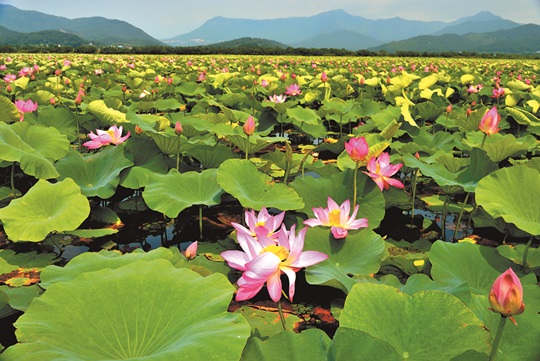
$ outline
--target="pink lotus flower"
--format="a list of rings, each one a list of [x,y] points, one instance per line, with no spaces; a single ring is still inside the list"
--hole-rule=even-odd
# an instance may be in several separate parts
[[[261,84],[262,87],[266,87],[270,84],[269,83],[266,79],[262,79],[260,84]]]
[[[3,79],[6,84],[13,83],[17,78],[18,77],[14,74],[7,74]]]
[[[264,206],[257,215],[254,210],[248,211],[245,212],[245,221],[248,228],[247,228],[240,224],[233,222],[230,224],[236,229],[238,242],[243,249],[247,248],[251,239],[254,238],[263,242],[268,239],[275,242],[279,236],[280,229],[285,215],[285,211],[275,216],[270,215]]]
[[[394,165],[390,163],[390,157],[388,153],[384,151],[378,158],[372,157],[368,163],[367,168],[368,172],[363,172],[374,180],[381,190],[388,189],[392,186],[399,188],[405,188],[402,182],[396,179],[391,178],[391,176],[398,172],[402,168],[403,164]]]
[[[126,136],[122,137],[122,126],[118,127],[117,128],[115,124],[106,131],[98,129],[96,131],[97,135],[92,132],[88,134],[91,140],[82,144],[89,149],[97,149],[101,147],[113,143],[111,144],[117,145],[122,143],[126,141],[130,135],[129,130]]]
[[[286,90],[285,94],[291,96],[300,95],[301,93],[300,88],[298,84],[292,84],[286,88]]]
[[[230,267],[244,271],[237,283],[239,287],[236,297],[237,301],[247,300],[255,296],[262,288],[266,284],[271,299],[275,302],[280,301],[282,290],[281,274],[286,274],[289,280],[289,300],[292,301],[295,293],[296,272],[304,268],[326,260],[329,255],[316,251],[303,251],[305,235],[307,228],[300,230],[296,236],[294,224],[289,231],[281,232],[276,244],[272,241],[261,243],[253,238],[249,239],[249,243],[242,246],[243,252],[234,250],[226,251],[220,254],[228,263]]]
[[[327,74],[323,71],[321,74],[321,81],[323,82],[327,82],[328,78]]]
[[[494,106],[485,114],[481,120],[479,125],[479,129],[484,133],[488,135],[495,134],[501,130],[498,127],[500,120],[500,115],[498,112],[496,107]]]
[[[356,162],[365,160],[365,159],[369,152],[369,147],[364,137],[356,137],[351,139],[345,143],[345,148],[352,160]]]
[[[94,72],[95,75],[100,75],[104,73],[105,72],[101,69],[95,69]]]
[[[19,99],[14,102],[14,103],[18,110],[19,110],[20,116],[20,121],[24,121],[24,113],[29,113],[35,111],[38,107],[38,102],[34,103],[33,101],[29,99],[25,101],[20,99]]]
[[[198,245],[198,241],[196,241],[192,243],[186,248],[185,254],[184,252],[185,257],[189,260],[191,260],[195,258],[197,254]]]
[[[250,115],[243,126],[243,130],[245,134],[249,136],[253,134],[255,131],[255,123],[254,118]]]
[[[183,133],[183,129],[182,125],[180,121],[177,121],[174,128],[177,135],[181,135]]]
[[[269,100],[277,104],[278,103],[284,103],[287,97],[285,94],[279,95],[274,94],[273,96],[269,96]]]
[[[523,301],[523,289],[520,280],[511,268],[510,268],[500,275],[494,282],[490,291],[489,300],[491,306],[490,310],[491,310],[509,318],[516,326],[518,324],[512,316],[518,315],[524,312],[525,308]]]
[[[492,94],[491,98],[498,98],[502,97],[505,93],[505,89],[501,87],[497,87],[492,90]]]
[[[478,93],[483,87],[482,83],[475,86],[471,84],[468,88],[467,91],[467,92],[471,94],[474,93]]]
[[[351,216],[349,218],[350,210],[350,200],[345,200],[340,206],[330,197],[328,197],[328,204],[327,208],[313,208],[313,211],[316,218],[312,218],[304,221],[304,224],[310,227],[319,226],[331,226],[331,232],[335,239],[340,239],[345,238],[348,234],[348,230],[355,230],[360,228],[364,228],[368,226],[368,220],[365,218],[355,219],[360,205],[356,205]]]

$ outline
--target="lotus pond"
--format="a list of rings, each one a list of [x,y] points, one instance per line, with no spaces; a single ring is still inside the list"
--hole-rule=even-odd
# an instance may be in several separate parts
[[[416,58],[340,58],[208,56],[190,57],[0,54],[0,293],[1,360],[464,360],[540,360],[540,250],[540,90],[538,61]]]

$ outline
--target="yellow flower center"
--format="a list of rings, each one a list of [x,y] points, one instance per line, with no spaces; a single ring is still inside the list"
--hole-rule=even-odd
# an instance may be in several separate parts
[[[265,226],[266,221],[265,223],[265,221],[259,221],[261,222],[257,222],[255,225],[255,227],[264,226]]]
[[[328,213],[329,225],[330,226],[340,226],[341,224],[341,219],[340,215],[341,211],[340,209],[334,209]]]
[[[278,256],[282,263],[284,261],[288,258],[289,254],[289,251],[284,247],[282,246],[272,245],[264,248],[261,253],[265,252],[269,252],[273,253]]]
[[[110,135],[111,139],[115,139],[115,134],[113,130],[107,130],[106,132]]]

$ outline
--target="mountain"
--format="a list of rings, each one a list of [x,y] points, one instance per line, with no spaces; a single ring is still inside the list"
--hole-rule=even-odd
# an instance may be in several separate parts
[[[368,50],[377,51],[384,50],[390,52],[403,51],[426,52],[458,52],[497,53],[509,53],[530,54],[540,51],[540,25],[532,24],[527,24],[510,29],[484,33],[470,33],[463,35],[454,34],[434,35],[429,35],[414,37],[406,40],[391,42]]]
[[[47,30],[56,30],[79,36],[87,42],[99,43],[107,45],[139,46],[158,45],[164,45],[163,43],[147,34],[140,29],[124,21],[107,19],[102,17],[97,17],[70,19],[62,17],[50,15],[35,11],[21,10],[13,6],[4,4],[0,4],[0,25],[10,30],[25,33],[42,31]],[[4,39],[0,39],[1,44]]]
[[[264,39],[258,38],[245,37],[229,41],[211,44],[208,47],[220,49],[250,48],[288,48],[288,46],[284,44],[271,40]]]
[[[338,46],[327,46],[331,38],[338,39],[340,31],[347,32],[347,38],[353,40],[355,35],[351,32],[359,33],[358,37],[368,37],[373,44],[402,40],[421,35],[430,35],[441,31],[450,32],[461,31],[468,28],[467,32],[476,31],[475,23],[488,22],[490,27],[485,31],[501,30],[519,26],[520,24],[505,20],[488,12],[484,12],[449,23],[438,21],[424,21],[408,20],[397,17],[389,19],[373,20],[351,15],[343,10],[335,10],[308,17],[296,17],[260,20],[214,17],[195,30],[163,41],[171,45],[180,46],[203,45],[245,37],[258,37],[274,40],[288,45],[309,44],[314,44],[318,47],[342,47],[348,49],[355,50],[366,47],[358,40],[361,46],[355,49],[354,45]],[[363,40],[368,45],[367,38]]]
[[[456,34],[461,35],[469,33],[483,33],[514,28],[519,25],[512,21],[503,19],[502,17],[491,14],[490,12],[485,11],[479,13],[472,17],[464,17],[450,24],[446,27],[430,35]]]
[[[361,34],[355,31],[345,30],[337,30],[330,33],[320,34],[297,43],[289,44],[293,47],[308,48],[331,48],[351,50],[352,51],[360,49],[365,49],[383,44],[380,40]]]
[[[76,35],[66,33],[61,31],[49,30],[39,31],[37,32],[23,33],[10,30],[0,25],[0,37],[2,45],[44,45],[59,46],[57,45],[76,47],[88,42]]]

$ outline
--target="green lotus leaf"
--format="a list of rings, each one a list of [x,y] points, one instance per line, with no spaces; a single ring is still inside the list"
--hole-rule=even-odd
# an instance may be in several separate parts
[[[172,169],[165,175],[154,175],[142,194],[145,201],[149,208],[164,214],[168,217],[172,218],[176,218],[180,212],[194,205],[203,205],[212,206],[220,203],[223,190],[217,182],[216,169],[208,169],[199,173],[194,171],[179,173],[176,169]]]
[[[259,210],[263,207],[271,208],[272,207],[285,211],[290,210],[302,209],[304,204],[294,189],[284,184],[274,183],[270,177],[258,171],[256,166],[250,160],[230,159],[221,164],[217,172],[217,177],[219,185],[228,193],[237,198],[244,207]]]
[[[20,122],[10,125],[0,122],[0,160],[11,162],[19,162],[22,170],[27,174],[35,177],[39,179],[47,179],[59,177],[51,161],[62,158],[67,152],[69,148],[69,142],[65,136],[61,134],[54,128],[31,125],[27,122]]]
[[[512,260],[515,264],[523,265],[523,258],[526,247],[526,244],[516,244],[515,246],[509,245],[501,245],[497,247],[497,251],[503,256],[507,258]],[[531,269],[540,268],[540,248],[534,248],[530,247],[527,252],[527,268]]]
[[[420,360],[450,360],[468,351],[487,353],[490,335],[489,331],[485,329],[483,323],[457,298],[448,293],[439,291],[421,291],[410,296],[386,285],[360,283],[355,285],[347,297],[340,319],[340,328],[350,329],[365,332],[375,339],[386,343],[392,347],[401,359]],[[396,360],[395,355],[384,347],[381,354],[391,360]],[[348,337],[348,342],[352,342],[351,348],[356,349],[360,346],[352,346],[359,341]],[[380,359],[375,352],[371,359]],[[369,347],[373,347],[373,342],[368,342]]]
[[[5,285],[0,286],[0,309],[2,303],[2,292],[7,298],[7,302],[10,308],[14,310],[22,311],[26,311],[29,306],[34,298],[39,296],[43,293],[43,289],[39,287],[39,285],[35,284],[30,286],[18,287],[12,287]],[[0,310],[0,318],[2,317],[1,315],[2,311]]]
[[[241,314],[249,323],[252,331],[252,335],[256,336],[260,340],[265,340],[282,332],[283,328],[276,303],[272,304],[270,301],[270,304],[266,305],[263,310],[256,307],[243,306],[234,311],[235,314]],[[284,312],[285,321],[287,329],[291,330],[298,326],[303,320],[299,317],[291,313]]]
[[[524,166],[515,166],[508,168],[504,168],[492,173],[481,180],[478,184],[476,192],[476,202],[480,205],[494,218],[502,217],[506,222],[515,224],[520,229],[534,236],[540,235],[540,207],[536,206],[540,204],[540,173],[534,169]]]
[[[303,360],[326,360],[327,350],[331,343],[330,338],[322,331],[318,329],[309,329],[301,333],[297,333],[289,331],[284,331],[266,340],[262,341],[258,338],[253,337],[249,339],[242,355],[241,361],[247,361],[256,360],[260,361]]]
[[[224,145],[220,144],[211,145],[198,143],[188,147],[185,154],[190,156],[198,160],[204,168],[217,168],[225,161],[236,157],[233,151],[228,147]]]
[[[295,107],[286,109],[286,112],[289,117],[294,120],[301,124],[318,125],[321,120],[315,111],[309,108],[304,108],[300,106]]]
[[[0,122],[5,123],[12,123],[20,120],[20,115],[18,110],[14,103],[4,96],[0,96]]]
[[[126,114],[114,109],[108,107],[104,100],[95,100],[89,103],[86,110],[90,113],[104,125],[108,126],[116,124],[123,123],[127,122]]]
[[[16,253],[12,250],[6,249],[2,249],[0,252],[0,275],[9,273],[20,268],[27,270],[30,269],[40,270],[45,267],[53,263],[57,255],[53,253],[38,253],[34,251],[21,253]]]
[[[282,141],[282,138],[276,137],[262,137],[255,135],[248,137],[244,135],[229,135],[228,139],[240,149],[244,152],[246,152],[251,155],[265,148],[274,143]]]
[[[166,174],[169,169],[167,162],[167,158],[165,158],[153,141],[149,139],[134,138],[124,144],[128,157],[132,154],[134,165],[123,170],[120,175],[120,185],[127,188],[134,189],[139,189],[144,187],[150,182],[150,177],[154,174]]]
[[[435,73],[431,73],[430,75],[424,77],[420,80],[418,85],[418,89],[422,90],[431,88],[432,86],[436,84],[439,79],[439,75]]]
[[[177,100],[173,98],[169,98],[165,99],[158,99],[155,103],[156,108],[160,111],[169,111],[178,110],[182,104]]]
[[[79,187],[71,178],[67,178],[62,181],[53,184],[43,180],[39,180],[23,197],[12,200],[8,206],[0,209],[0,219],[3,223],[5,231],[11,241],[24,241],[39,242],[45,239],[50,232],[59,232],[77,229],[91,212],[88,200],[81,192]]]
[[[133,162],[127,159],[124,155],[124,146],[108,146],[98,152],[85,154],[81,154],[77,151],[73,150],[65,157],[56,163],[56,168],[60,174],[60,179],[72,178],[78,184],[81,189],[82,194],[88,197],[98,196],[103,199],[107,199],[114,195],[117,187],[120,181],[120,171],[133,165]]]
[[[176,269],[168,260],[138,261],[114,270],[107,269],[83,274],[73,281],[55,283],[40,297],[35,299],[25,313],[16,323],[18,343],[4,352],[1,357],[6,361],[43,360],[145,360],[152,361],[205,359],[210,360],[239,360],[250,331],[249,325],[241,316],[228,313],[227,309],[234,289],[224,275],[215,274],[204,278],[189,269]]]
[[[382,361],[403,361],[404,357],[388,343],[380,339],[372,337],[366,332],[346,327],[340,326],[335,334],[331,345],[329,349],[328,358],[329,361],[350,360],[353,354],[356,360],[370,360],[374,359]]]
[[[124,254],[118,251],[111,251],[103,250],[99,252],[89,252],[80,254],[73,258],[63,267],[52,265],[44,268],[40,276],[41,280],[40,287],[47,288],[54,283],[61,282],[68,282],[73,280],[84,273],[92,272],[104,269],[116,269],[137,261],[152,261],[158,259],[163,259],[168,261],[177,268],[184,267],[186,262],[184,256],[182,256],[176,248],[168,248],[160,247],[145,253],[142,249],[137,249],[130,253]]]
[[[301,210],[310,217],[314,215],[312,209],[320,207],[326,208],[328,197],[330,197],[339,204],[349,198],[352,212],[353,203],[353,183],[354,171],[346,170],[348,171],[336,173],[324,178],[304,177],[303,178],[297,177],[290,185],[298,194],[302,199],[305,207]],[[385,213],[385,201],[384,196],[375,183],[366,175],[359,171],[357,177],[357,203],[359,207],[357,218],[368,218],[368,228],[374,229],[377,228],[384,217]]]
[[[204,87],[194,82],[182,82],[182,83],[177,86],[176,86],[175,90],[180,93],[187,96],[195,96],[200,94],[204,94],[206,91]]]
[[[45,126],[52,127],[56,128],[60,133],[66,135],[69,141],[74,141],[77,137],[77,126],[76,119],[73,113],[67,108],[60,107],[58,108],[48,108],[40,109],[37,118],[37,122]]]
[[[385,255],[385,245],[383,240],[379,235],[368,229],[362,229],[358,231],[349,231],[347,238],[337,240],[332,237],[329,229],[321,227],[309,228],[306,234],[305,241],[305,250],[315,250],[329,255],[328,259],[318,264],[309,267],[305,270],[307,283],[314,284],[319,284],[331,286],[342,290],[347,294],[356,282],[350,275],[367,275],[376,273],[379,269],[381,262]]]
[[[511,134],[502,135],[499,133],[487,137],[483,148],[487,153],[493,162],[500,162],[512,156],[532,150],[536,147],[536,139],[532,136],[528,136],[517,138]],[[483,133],[478,132],[468,134],[466,143],[471,146],[478,146],[482,143]]]
[[[469,284],[473,293],[478,294],[488,294],[495,278],[513,265],[513,262],[501,256],[496,249],[477,245],[465,242],[452,244],[440,241],[436,241],[430,249],[429,258],[432,265],[431,273],[433,280],[447,284],[457,286],[465,282]]]

